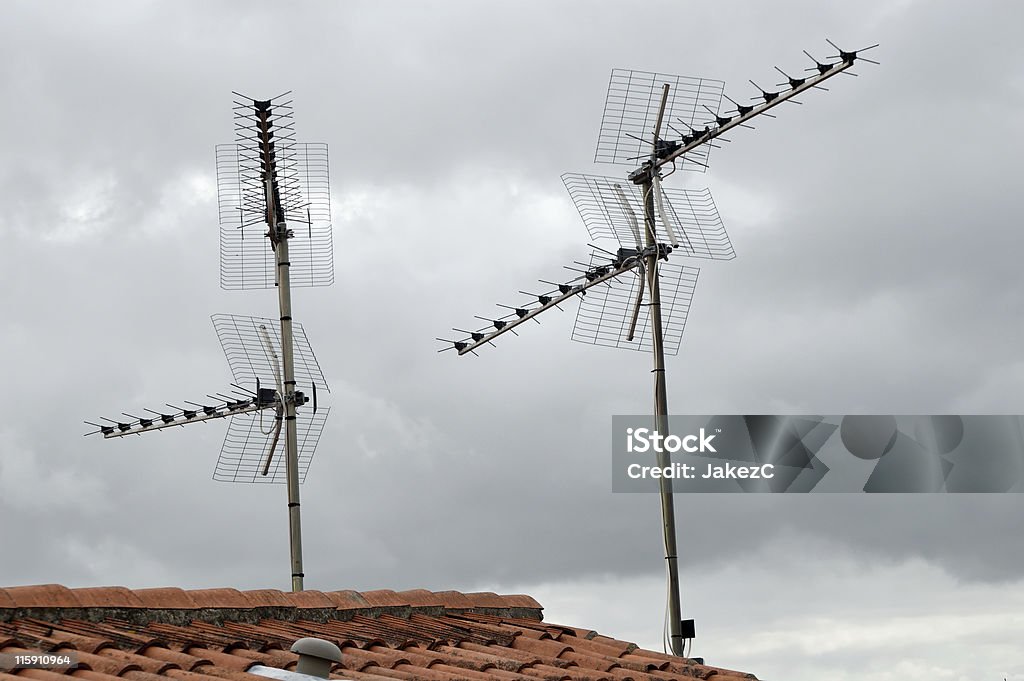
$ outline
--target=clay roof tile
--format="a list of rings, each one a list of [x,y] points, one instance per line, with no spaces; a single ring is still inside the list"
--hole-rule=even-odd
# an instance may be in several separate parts
[[[350,590],[335,591],[323,592],[330,599],[336,608],[342,610],[361,609],[371,607],[361,593]]]
[[[203,606],[195,602],[188,592],[176,587],[164,587],[135,590],[135,594],[146,608],[159,609],[197,609]]]
[[[362,593],[364,600],[372,607],[398,606],[400,607],[409,605],[404,600],[401,595],[392,590],[384,589],[368,591]]]
[[[76,599],[72,590],[60,585],[52,584],[45,585],[10,587],[3,589],[17,608],[73,608],[80,607],[80,602]]]
[[[201,608],[230,608],[247,609],[253,607],[252,602],[239,590],[231,588],[212,588],[210,589],[194,589],[187,592],[191,599]]]
[[[314,590],[308,590],[299,592],[290,592],[285,594],[293,606],[299,608],[336,608],[334,602],[328,595],[323,592]]]
[[[248,590],[242,592],[246,597],[253,607],[288,607],[292,606],[291,601],[285,593],[279,590],[273,589],[259,589],[257,590]]]
[[[133,591],[124,587],[115,586],[111,587],[95,587],[74,589],[73,594],[82,607],[136,608],[141,608],[146,606]]]

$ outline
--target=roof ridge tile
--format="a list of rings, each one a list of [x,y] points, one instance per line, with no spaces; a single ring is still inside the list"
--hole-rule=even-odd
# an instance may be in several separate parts
[[[135,590],[135,594],[141,601],[146,608],[159,609],[168,609],[172,610],[181,609],[195,610],[201,607],[188,592],[178,587],[158,587]]]
[[[190,598],[202,607],[207,608],[225,608],[248,609],[253,607],[252,601],[242,592],[233,588],[208,588],[204,589],[196,589],[187,591]]]
[[[332,601],[337,608],[343,610],[367,608],[371,607],[362,593],[352,590],[339,590],[335,591],[324,592]]]
[[[104,607],[133,608],[146,607],[134,591],[122,586],[111,586],[109,587],[93,587],[77,588],[71,591],[82,607]]]
[[[31,585],[12,587],[8,587],[2,590],[13,603],[15,608],[45,607],[53,607],[76,608],[81,606],[73,591],[62,585],[56,584],[46,584],[42,585]]]

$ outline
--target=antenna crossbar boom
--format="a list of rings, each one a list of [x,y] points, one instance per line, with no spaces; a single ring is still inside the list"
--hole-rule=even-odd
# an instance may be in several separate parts
[[[566,292],[551,296],[549,301],[535,308],[531,309],[524,315],[504,323],[501,328],[482,335],[479,339],[471,342],[459,343],[456,347],[460,356],[472,352],[477,348],[492,341],[497,337],[532,319],[547,310],[577,295],[584,294],[586,290],[615,278],[634,269],[642,263],[641,257],[630,257],[617,267],[603,274],[573,286]]]
[[[700,146],[708,143],[733,128],[741,125],[772,108],[807,90],[817,86],[822,82],[850,68],[857,57],[853,56],[829,65],[817,75],[810,78],[786,91],[775,93],[763,93],[765,101],[745,113],[739,115],[716,127],[694,132],[697,138],[685,142],[682,146],[663,156],[659,156],[653,164],[653,168],[658,169]],[[629,175],[629,179],[636,184],[642,184],[650,174],[652,165],[649,161]]]
[[[100,431],[105,439],[134,435],[176,426],[222,418],[273,408],[277,401],[261,401],[255,398],[214,406],[200,406],[193,410],[187,410],[174,415],[163,415],[138,420],[132,423],[121,423],[111,426],[100,426]]]

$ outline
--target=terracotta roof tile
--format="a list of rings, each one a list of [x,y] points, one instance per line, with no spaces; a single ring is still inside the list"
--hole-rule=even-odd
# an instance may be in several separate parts
[[[41,607],[74,608],[81,605],[75,597],[73,591],[61,585],[50,584],[48,585],[9,587],[4,590],[16,607],[24,608]]]
[[[293,606],[299,608],[336,608],[335,603],[328,595],[320,591],[308,590],[300,592],[290,592],[286,594]]]
[[[553,667],[546,665],[537,665],[531,667],[523,668],[520,673],[529,676],[547,681],[568,681],[572,678],[562,669]]]
[[[342,647],[342,656],[343,664],[348,665],[349,661],[353,660],[363,667],[369,664],[374,664],[391,670],[400,664],[410,664],[411,660],[401,650],[395,650],[385,647],[385,651],[380,652],[361,649],[354,646]]]
[[[501,607],[512,608],[537,609],[543,608],[538,601],[527,595],[520,594],[514,595],[503,595],[501,597],[506,604]]]
[[[73,591],[75,597],[83,607],[106,607],[129,608],[140,608],[145,606],[138,596],[132,591],[124,587],[99,587],[95,588],[80,588]]]
[[[425,669],[416,669],[413,671],[392,669],[375,665],[368,665],[362,671],[365,673],[370,673],[385,678],[414,681],[420,678],[447,678],[443,674]],[[348,669],[343,674],[349,674]]]
[[[443,661],[444,657],[431,650],[415,646],[409,646],[397,649],[378,643],[364,647],[364,653],[376,653],[382,665],[392,668],[400,662],[409,663],[428,668]],[[392,664],[385,664],[385,660],[392,661]]]
[[[541,663],[542,658],[527,651],[514,649],[505,647],[498,651],[493,647],[482,645],[466,641],[459,643],[458,648],[470,651],[496,655],[502,659],[512,662],[529,665]]]
[[[197,668],[196,673],[229,681],[266,681],[265,677],[231,669],[227,669],[214,665],[206,665]]]
[[[292,603],[288,596],[283,591],[272,589],[261,589],[257,590],[248,590],[242,592],[251,604],[251,607],[291,607]]]
[[[636,649],[635,644],[619,641],[614,643],[598,642],[574,636],[560,636],[559,642],[570,646],[577,652],[583,652],[608,656],[614,658],[618,658]]]
[[[477,592],[475,593],[469,593],[465,594],[474,607],[495,608],[504,608],[513,607],[506,604],[504,597],[498,595],[492,592]]]
[[[134,671],[129,671],[123,674],[122,678],[130,679],[132,681],[166,681],[166,677],[145,671],[141,671],[133,670]],[[175,669],[174,666],[168,669]]]
[[[451,591],[443,591],[434,593],[439,598],[446,608],[455,609],[468,609],[473,607],[471,599],[461,592]]]
[[[254,605],[246,595],[236,589],[226,588],[208,589],[191,590],[187,592],[189,597],[196,603],[208,608],[238,608],[245,609],[254,607]]]
[[[527,636],[519,636],[514,639],[511,647],[520,650],[524,650],[544,656],[556,658],[560,657],[564,652],[574,650],[571,646],[552,640],[539,640],[531,638]]]
[[[83,653],[79,653],[78,657],[81,664],[87,665],[90,670],[113,676],[120,676],[123,672],[134,669],[138,670],[142,670],[142,668],[130,661],[122,658],[120,659],[98,654]]]
[[[562,653],[558,658],[584,668],[605,672],[613,668],[621,666],[618,659],[602,655],[591,655],[570,650]]]
[[[146,608],[161,609],[197,609],[203,606],[195,602],[189,594],[182,589],[174,587],[142,589],[135,591],[135,595],[140,599]]]
[[[139,653],[152,659],[168,663],[172,663],[185,670],[192,671],[195,667],[206,664],[212,664],[212,661],[201,656],[196,656],[188,654],[184,652],[174,651],[164,647],[156,646],[149,646]]]
[[[517,628],[517,630],[522,637],[537,640],[552,640],[555,638],[550,632],[527,628],[525,629]]]
[[[660,669],[664,669],[668,667],[670,663],[668,660],[660,659],[645,655],[640,655],[635,652],[628,653],[618,658],[620,662],[626,667],[628,662],[639,666],[646,670]]]
[[[394,677],[377,674],[375,669],[372,667],[365,671],[361,671],[346,669],[343,674],[338,674],[334,676],[337,678],[347,678],[356,681],[391,681]]]
[[[111,677],[101,672],[80,669],[74,671],[74,677],[84,679],[88,681],[111,681]],[[130,670],[126,672],[126,674],[143,673],[136,670]]]
[[[401,599],[404,603],[414,607],[445,607],[443,600],[432,592],[424,589],[414,589],[395,593],[395,596]]]
[[[16,680],[20,679],[22,681],[26,678],[35,679],[38,681],[67,681],[63,674],[48,670],[38,669],[28,669],[20,671],[18,675],[11,675],[3,674],[4,678],[8,678]]]
[[[488,674],[467,668],[443,663],[437,663],[428,668],[430,671],[443,674],[450,679],[457,679],[461,681],[486,681],[491,678]]]
[[[313,636],[336,642],[343,651],[342,662],[332,669],[332,678],[366,681],[685,681],[694,678],[743,679],[752,677],[653,652],[589,630],[542,622],[540,605],[529,596],[500,596],[489,592],[473,593],[381,590],[363,593],[343,591],[289,593],[273,590],[202,589],[189,591],[174,588],[131,591],[122,587],[75,589],[48,585],[0,589],[0,651],[75,649],[83,665],[69,675],[80,681],[229,681],[267,681],[247,671],[257,664],[292,670],[299,657],[287,650],[298,637]],[[67,676],[44,670],[20,670],[18,674],[0,674],[0,681],[68,681]]]
[[[664,653],[656,651],[638,649],[634,651],[630,651],[631,654],[641,657],[652,659],[661,662],[670,662],[674,660],[674,657]]]
[[[231,654],[263,665],[283,669],[288,669],[295,666],[298,660],[297,654],[280,650],[272,650],[264,652],[259,652],[242,648],[236,648],[231,650]]]
[[[493,648],[486,648],[482,650],[468,650],[463,648],[446,645],[441,645],[434,648],[434,652],[443,654],[451,664],[465,665],[478,670],[493,668],[513,672],[519,672],[522,667],[528,664],[535,664],[540,661],[535,659],[530,662],[524,660],[510,659],[497,654]]]
[[[117,663],[129,666],[158,675],[169,669],[179,667],[178,664],[121,650],[113,647],[108,647],[100,650],[93,656],[97,658],[104,657],[113,660]]]
[[[361,593],[349,590],[344,590],[340,591],[324,592],[340,610],[365,608],[370,607],[368,603]]]
[[[654,681],[650,677],[642,672],[627,669],[620,666],[615,666],[605,670],[606,674],[619,681]]]
[[[203,660],[208,660],[214,664],[212,665],[240,671],[246,671],[251,667],[259,663],[256,661],[228,653],[194,647],[184,650],[183,652]],[[203,673],[207,671],[197,667],[196,671]]]
[[[210,681],[210,677],[195,672],[178,669],[173,669],[166,672],[164,676],[179,681]]]
[[[406,606],[408,605],[396,591],[383,589],[364,592],[362,594],[363,598],[369,603],[371,607],[396,606]]]

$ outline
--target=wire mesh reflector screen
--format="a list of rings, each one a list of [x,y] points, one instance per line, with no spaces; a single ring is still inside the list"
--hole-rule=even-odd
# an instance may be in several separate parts
[[[258,377],[263,387],[277,387],[277,377],[280,373],[281,346],[279,321],[267,318],[220,314],[211,317],[219,340],[236,383],[250,387]],[[297,390],[311,391],[314,383],[318,390],[330,391],[301,324],[293,322],[294,370]],[[270,348],[266,347],[269,338]]]
[[[286,483],[285,436],[283,431],[278,438],[267,475],[262,475],[273,439],[274,415],[272,409],[231,417],[213,477],[217,481],[247,483]],[[329,407],[320,407],[315,415],[308,407],[299,411],[296,421],[298,440],[298,473],[300,483],[304,481],[329,414]]]
[[[220,271],[222,288],[230,290],[270,288],[275,286],[275,258],[267,233],[265,190],[256,150],[244,144],[217,145],[216,152],[220,230]],[[289,241],[290,278],[292,286],[324,286],[332,284],[334,279],[328,152],[325,143],[279,143],[276,150],[281,202],[285,218],[294,235]]]
[[[645,283],[633,340],[626,340],[633,311],[637,303],[641,274],[638,268],[631,273],[609,280],[606,285],[596,286],[588,290],[581,300],[571,338],[576,341],[596,345],[652,352],[651,325],[649,306],[649,294]],[[680,348],[682,336],[695,288],[699,269],[659,260],[660,286],[664,349],[667,355],[676,355]],[[601,264],[606,258],[596,253],[591,256],[592,265]]]
[[[595,155],[595,162],[627,164],[636,166],[649,157],[652,149],[653,135],[662,96],[663,85],[667,83],[670,87],[660,138],[669,140],[679,139],[692,129],[702,129],[719,112],[724,86],[723,81],[623,69],[612,69]],[[708,163],[709,145],[704,144],[677,160],[677,165],[683,169],[703,172]]]
[[[627,247],[641,247],[644,243],[644,217],[642,188],[628,181],[615,178],[566,173],[562,179],[592,239],[610,238]],[[677,252],[687,256],[717,260],[729,260],[735,258],[735,253],[709,190],[691,190],[662,187],[662,205],[675,234],[678,245]],[[655,214],[656,242],[671,243],[664,219],[656,207]]]

